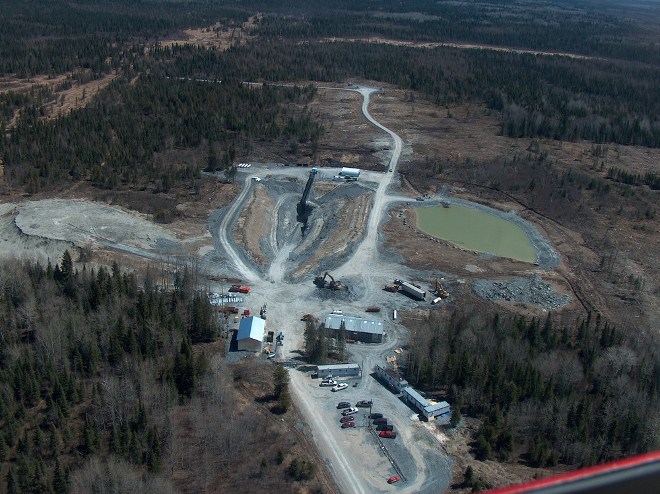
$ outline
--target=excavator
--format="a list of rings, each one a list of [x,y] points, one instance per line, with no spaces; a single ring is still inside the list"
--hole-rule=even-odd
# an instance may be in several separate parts
[[[339,290],[343,287],[340,281],[336,280],[331,276],[329,272],[326,271],[323,276],[316,276],[314,280],[315,285],[320,288],[329,288],[332,290]],[[330,282],[326,281],[326,277],[330,279]]]
[[[449,297],[449,294],[440,283],[436,279],[435,284],[435,289],[431,292],[438,297],[443,298],[443,299]]]

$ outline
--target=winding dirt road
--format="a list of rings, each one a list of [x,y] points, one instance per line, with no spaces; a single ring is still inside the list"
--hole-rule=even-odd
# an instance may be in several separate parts
[[[435,445],[429,455],[426,430],[409,422],[407,418],[412,412],[396,398],[370,378],[364,379],[359,393],[368,393],[390,410],[397,410],[394,419],[401,436],[399,443],[407,452],[402,454],[407,465],[406,472],[409,482],[394,486],[387,485],[383,480],[386,471],[376,474],[361,453],[379,456],[379,452],[368,437],[352,447],[346,447],[347,436],[339,434],[334,420],[329,422],[327,413],[318,397],[311,395],[309,374],[295,371],[290,373],[292,394],[299,409],[312,429],[313,439],[342,492],[359,494],[373,492],[435,492],[444,488],[449,476],[448,460]],[[216,236],[218,242],[216,246],[234,266],[238,274],[252,284],[251,298],[259,298],[269,305],[268,323],[271,328],[287,328],[287,335],[283,346],[277,347],[278,357],[285,358],[297,357],[304,344],[299,319],[302,313],[313,311],[331,311],[337,302],[316,299],[314,286],[286,284],[288,254],[295,248],[295,240],[277,241],[276,232],[271,232],[268,240],[275,255],[264,277],[247,265],[231,236],[231,228],[247,201],[254,182],[247,175],[242,191],[225,213]],[[390,276],[397,269],[380,258],[378,250],[378,231],[387,203],[399,197],[388,197],[388,189],[393,179],[403,145],[402,140],[398,135],[375,120],[369,112],[371,96],[380,90],[368,87],[344,88],[322,87],[318,89],[350,91],[362,96],[361,110],[366,120],[390,136],[392,141],[391,156],[385,173],[369,173],[369,181],[377,183],[369,218],[362,240],[345,262],[333,271],[340,277],[358,276],[364,288],[359,300],[344,304],[345,309],[359,313],[363,305],[382,295],[383,276]],[[356,347],[354,358],[362,362],[365,373],[370,371],[376,363],[381,363],[386,353],[401,345],[398,332],[394,331],[383,344]],[[267,171],[271,175],[304,177],[305,170],[280,169]],[[275,215],[284,200],[280,198],[275,208]],[[426,441],[418,441],[421,434]]]

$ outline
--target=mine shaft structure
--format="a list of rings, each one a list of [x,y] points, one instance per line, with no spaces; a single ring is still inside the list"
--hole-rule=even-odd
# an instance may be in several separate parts
[[[303,236],[304,236],[307,226],[307,222],[312,209],[310,205],[307,202],[313,183],[317,173],[318,173],[318,169],[315,167],[310,170],[309,177],[304,190],[300,201],[297,207],[297,218],[298,222],[302,223],[301,231]]]

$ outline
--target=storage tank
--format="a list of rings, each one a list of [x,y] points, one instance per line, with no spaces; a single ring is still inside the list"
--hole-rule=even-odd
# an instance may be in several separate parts
[[[355,178],[359,177],[360,173],[360,169],[353,168],[343,167],[339,174],[340,176],[347,177],[351,177]]]

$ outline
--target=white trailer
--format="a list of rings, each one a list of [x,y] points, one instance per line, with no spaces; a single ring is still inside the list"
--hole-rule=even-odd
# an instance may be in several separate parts
[[[403,282],[400,286],[400,290],[406,293],[412,297],[420,300],[424,300],[427,293],[414,285],[408,282]]]
[[[348,177],[346,178],[350,177],[356,179],[358,178],[360,174],[360,170],[355,168],[353,168],[343,167],[341,171],[339,172],[339,176]]]

